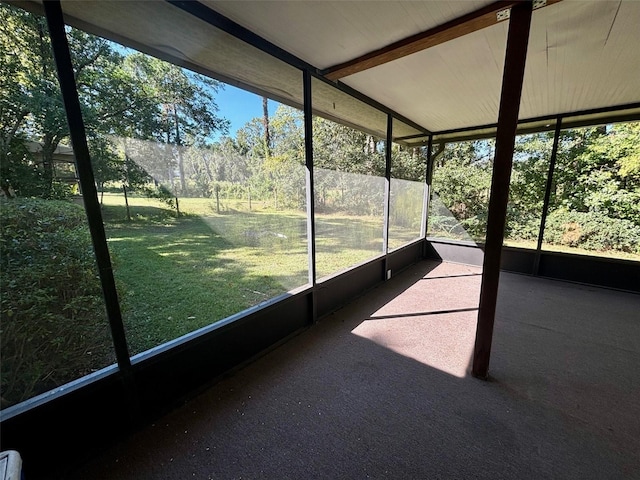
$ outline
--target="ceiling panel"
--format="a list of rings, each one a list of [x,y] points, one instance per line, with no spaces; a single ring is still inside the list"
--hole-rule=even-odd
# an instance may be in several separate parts
[[[507,23],[501,23],[494,26],[383,65],[343,78],[345,83],[393,109],[431,131],[437,131],[493,123],[497,120],[507,29]]]
[[[640,101],[640,2],[581,2],[565,1],[534,12],[521,105],[520,118],[530,118],[547,115],[580,111],[631,103]]]
[[[519,118],[524,119],[633,103],[640,101],[640,20],[640,2],[585,2],[565,1],[534,11]],[[433,132],[491,124],[497,122],[508,23],[503,23],[459,38],[450,42],[344,78],[344,82]]]
[[[391,43],[442,24],[494,2],[490,1],[469,0],[463,2],[441,1],[271,1],[226,1],[206,0],[202,3],[318,68],[323,69],[352,59]]]

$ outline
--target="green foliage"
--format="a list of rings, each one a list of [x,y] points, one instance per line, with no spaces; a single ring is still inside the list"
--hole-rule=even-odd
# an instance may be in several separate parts
[[[537,241],[540,227],[541,216],[540,211],[531,212],[518,208],[513,205],[508,205],[507,210],[507,223],[505,227],[505,238],[513,240],[520,240]]]
[[[393,179],[392,177],[391,184],[390,215],[390,222],[393,226],[407,228],[419,232],[422,216],[424,183]]]
[[[162,185],[158,185],[157,187],[153,188],[146,186],[141,189],[148,198],[155,198],[161,201],[171,208],[177,208],[175,201],[175,197],[172,192]]]
[[[368,215],[382,217],[385,167],[384,141],[374,136],[325,119],[316,117],[313,124],[313,143],[315,174],[315,198],[317,212],[342,212],[353,215]]]
[[[68,141],[68,125],[60,91],[45,19],[2,3],[0,11],[0,78],[7,83],[0,101],[0,162],[4,165],[2,182],[6,194],[10,188],[18,195],[35,195],[45,198],[55,197],[65,192],[52,190],[55,181],[54,152],[61,142]],[[123,88],[125,82],[119,74],[117,63],[120,57],[109,45],[107,41],[70,28],[68,36],[85,123],[90,139],[95,139],[100,129],[109,128],[110,121],[126,107],[136,112],[137,102],[131,96],[131,88]],[[28,140],[40,144],[40,151],[30,156],[22,155],[16,139],[22,142]],[[28,185],[37,185],[37,188],[24,188]]]
[[[471,238],[477,241],[484,241],[491,181],[492,155],[493,144],[485,140],[448,145],[445,149],[443,155],[437,161],[438,167],[434,168],[433,184],[442,203],[439,211],[434,211],[437,217],[432,223],[432,230],[454,231],[456,223],[460,224]]]
[[[640,183],[636,167],[640,146],[640,122],[607,126],[567,130],[561,132],[550,206],[551,213],[547,220],[545,241],[555,244],[604,252],[612,251],[637,253],[640,224]],[[433,185],[442,203],[433,202],[430,223],[430,233],[452,238],[464,238],[468,235],[477,241],[483,241],[490,184],[491,146],[480,142],[465,142],[447,146],[443,155],[436,160]],[[541,218],[553,137],[552,131],[520,136],[516,139],[505,235],[507,239],[521,241],[537,241]]]
[[[585,248],[589,250],[602,251],[615,250],[630,253],[640,254],[640,226],[636,225],[630,221],[611,218],[597,212],[580,212],[558,209],[548,214],[544,240],[551,244]]]
[[[424,182],[426,173],[427,163],[427,154],[426,147],[416,148],[408,148],[402,147],[398,144],[394,144],[392,149],[391,174],[393,178],[400,179]]]
[[[44,190],[45,184],[41,169],[39,169],[35,162],[31,153],[27,150],[24,139],[19,137],[15,137],[11,139],[7,139],[7,151],[3,152],[4,157],[0,162],[0,177],[1,187],[5,197],[22,196],[39,196]]]
[[[384,141],[371,135],[320,117],[313,117],[314,140],[315,192],[316,209],[322,212],[342,212],[357,215],[382,215],[382,180],[385,170]],[[234,150],[241,174],[238,181],[246,185],[254,199],[271,200],[276,208],[302,208],[304,204],[304,132],[302,111],[280,105],[270,121],[270,137],[272,145],[268,153],[265,148],[264,135],[264,122],[257,117],[239,130],[235,140],[226,139],[213,147],[216,154],[224,153],[228,158]],[[426,167],[426,157],[423,149],[403,150],[396,146],[393,151],[393,177],[403,179],[424,179]],[[222,163],[214,157],[207,168],[200,168],[201,172],[211,171],[210,179],[230,181],[229,168],[217,169],[213,167]]]
[[[190,194],[182,147],[207,143],[215,132],[226,133],[228,121],[218,116],[214,95],[223,86],[216,81],[152,57],[121,48],[108,41],[69,27],[67,33],[75,76],[96,179],[101,186],[108,182],[123,182],[133,189],[145,182],[136,182],[126,164],[127,154],[113,140],[116,136],[147,140],[177,147],[164,149],[166,154],[149,156],[142,168],[153,172],[156,181],[183,195]],[[44,198],[56,198],[66,192],[55,186],[54,152],[61,142],[69,142],[68,126],[57,78],[46,22],[43,18],[12,6],[0,4],[0,83],[2,94],[0,98],[0,162],[2,168],[0,184],[6,196],[38,196]],[[37,154],[27,155],[22,146],[26,140],[39,143],[40,149]],[[174,184],[176,167],[179,172],[179,185]]]
[[[111,362],[110,351],[110,339],[107,333],[104,306],[92,247],[83,210],[80,206],[64,201],[29,199],[0,199],[2,222],[0,233],[1,256],[0,301],[2,367],[2,406],[15,403],[84,375]]]

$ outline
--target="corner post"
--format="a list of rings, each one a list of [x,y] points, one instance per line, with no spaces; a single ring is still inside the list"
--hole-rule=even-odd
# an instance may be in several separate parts
[[[431,199],[433,166],[434,157],[432,153],[433,145],[433,135],[429,135],[427,147],[427,163],[425,171],[425,180],[423,198],[423,208],[420,231],[420,237],[423,242],[423,257],[426,257],[427,249],[427,241],[426,239],[428,231],[428,218]]]
[[[540,225],[533,270],[533,275],[539,275],[541,255],[541,252],[545,230],[546,220],[548,213],[553,184],[553,180],[559,144],[559,138],[562,126],[562,117],[557,117],[554,133],[554,137],[547,178]]]

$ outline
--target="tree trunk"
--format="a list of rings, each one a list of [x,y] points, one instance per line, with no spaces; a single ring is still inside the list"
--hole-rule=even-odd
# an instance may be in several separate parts
[[[53,160],[53,152],[56,147],[53,143],[53,140],[48,138],[45,135],[44,143],[42,146],[42,156],[43,178],[44,182],[42,194],[44,198],[48,198],[51,196],[53,188],[54,171]]]
[[[126,187],[129,182],[129,172],[130,160],[127,153],[125,148],[125,155],[124,176],[124,180],[122,186],[124,194],[126,210],[127,221],[131,221],[130,209],[128,201],[128,196]]]
[[[131,221],[130,209],[129,207],[127,191],[126,185],[124,182],[122,186],[124,195],[126,209],[126,213],[127,221]]]
[[[209,182],[212,182],[214,179],[209,165],[209,161],[203,153],[202,157],[203,163],[207,177]]]
[[[7,184],[3,182],[0,187],[1,187],[3,193],[6,198],[15,198],[15,194],[10,184]]]
[[[184,166],[184,162],[181,148],[178,146],[178,164],[180,177],[181,193],[182,196],[188,196],[188,188],[186,182]]]
[[[271,156],[271,148],[270,127],[269,122],[268,101],[267,97],[263,97],[263,121],[264,135],[265,153],[265,157],[268,158]]]
[[[181,195],[186,196],[187,194],[187,186],[185,177],[184,162],[182,154],[180,132],[179,125],[179,121],[177,113],[177,107],[174,103],[173,109],[175,129],[176,141],[178,157],[178,165],[180,177],[181,191]]]
[[[171,191],[174,192],[176,191],[174,182],[173,159],[173,149],[171,144],[170,135],[170,125],[167,121],[166,138],[165,150],[167,153],[167,170],[169,186]]]
[[[7,165],[12,142],[18,130],[21,126],[26,117],[28,112],[23,112],[17,116],[12,126],[4,136],[4,138],[0,138],[0,165]],[[13,198],[16,196],[11,183],[11,179],[6,178],[2,180],[0,187],[7,198]]]

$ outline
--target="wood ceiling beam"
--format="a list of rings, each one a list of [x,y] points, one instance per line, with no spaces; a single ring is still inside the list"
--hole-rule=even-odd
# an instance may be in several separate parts
[[[432,47],[497,24],[503,20],[498,20],[498,12],[509,9],[521,1],[515,0],[506,0],[493,3],[474,12],[468,14],[426,31],[408,37],[349,61],[328,68],[320,72],[326,78],[332,81],[372,68]],[[547,0],[546,5],[556,3],[561,0]]]

